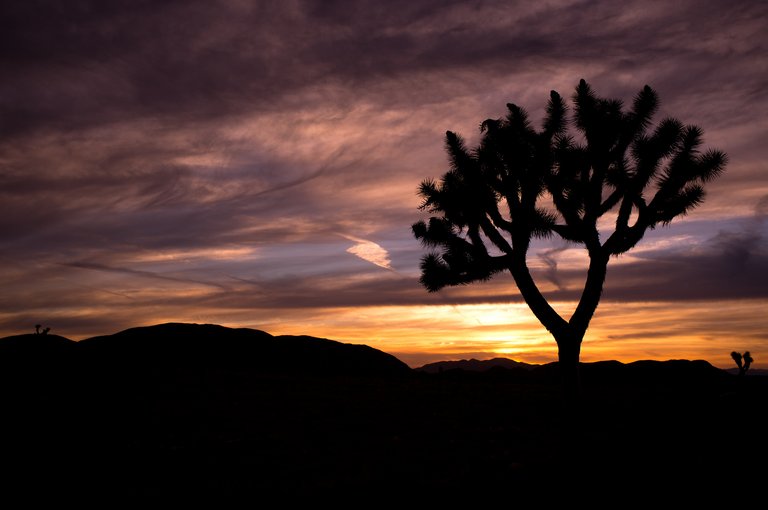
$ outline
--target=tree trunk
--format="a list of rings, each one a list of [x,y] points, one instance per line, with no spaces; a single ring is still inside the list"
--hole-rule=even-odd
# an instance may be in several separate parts
[[[582,341],[600,300],[607,271],[608,257],[598,244],[596,248],[590,250],[590,262],[582,295],[576,309],[568,322],[567,334],[555,337],[559,350],[559,363],[564,393],[567,401],[574,403],[580,399],[582,393],[579,358]]]
[[[581,398],[582,390],[580,372],[580,349],[583,335],[576,335],[570,334],[563,338],[557,338],[558,350],[558,362],[564,398],[567,404],[574,404]]]
[[[564,398],[568,404],[574,404],[580,399],[582,391],[579,364],[581,343],[600,300],[607,269],[608,256],[597,242],[594,248],[589,251],[590,262],[584,287],[581,298],[574,313],[569,321],[565,321],[545,299],[532,277],[526,262],[525,250],[515,250],[511,255],[510,271],[526,303],[537,318],[553,336],[558,346],[558,361]]]

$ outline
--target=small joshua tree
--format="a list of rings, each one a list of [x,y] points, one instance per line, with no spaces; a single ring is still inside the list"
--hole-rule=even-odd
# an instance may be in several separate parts
[[[753,361],[753,359],[749,351],[745,351],[743,355],[736,351],[731,352],[731,356],[737,364],[739,371],[739,376],[744,376],[749,369]]]

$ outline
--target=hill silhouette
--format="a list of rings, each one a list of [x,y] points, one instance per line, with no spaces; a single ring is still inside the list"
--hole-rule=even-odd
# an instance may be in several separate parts
[[[248,370],[253,372],[352,375],[378,375],[404,373],[410,370],[406,364],[391,355],[365,345],[348,344],[326,339],[307,336],[274,336],[263,331],[245,328],[230,328],[209,324],[166,323],[152,326],[132,328],[110,335],[89,338],[78,342],[78,346],[89,359],[132,370],[153,368],[157,370],[217,368]]]
[[[0,353],[6,354],[12,352],[16,355],[44,355],[51,352],[61,351],[72,347],[77,343],[67,338],[53,334],[24,334],[0,338]]]
[[[77,342],[52,335],[24,335],[0,339],[0,440],[4,458],[3,488],[34,496],[44,488],[63,500],[90,496],[105,501],[167,497],[236,497],[251,504],[273,497],[337,501],[403,501],[421,494],[433,503],[459,498],[502,503],[513,493],[516,501],[558,497],[551,487],[575,486],[581,502],[607,500],[615,493],[636,494],[635,499],[682,496],[759,481],[762,471],[752,469],[744,457],[765,458],[766,448],[764,406],[768,388],[763,377],[738,378],[701,360],[643,361],[625,364],[614,361],[582,364],[585,394],[577,423],[564,423],[557,364],[529,365],[500,361],[490,370],[451,369],[433,372],[411,369],[394,357],[372,348],[304,336],[278,337],[258,330],[172,323],[126,330]]]

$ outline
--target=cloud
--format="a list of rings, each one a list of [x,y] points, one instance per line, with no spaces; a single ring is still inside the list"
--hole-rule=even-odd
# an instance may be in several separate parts
[[[4,289],[0,316],[29,318],[45,311],[91,331],[119,313],[136,321],[145,316],[230,317],[242,310],[281,310],[288,321],[289,310],[362,305],[496,303],[520,300],[512,278],[501,274],[489,282],[429,295],[418,284],[419,245],[408,228],[420,218],[416,188],[423,178],[440,176],[448,167],[442,139],[447,128],[476,140],[479,121],[504,114],[507,101],[527,107],[533,122],[540,120],[550,88],[568,97],[582,76],[600,93],[629,100],[646,82],[659,90],[663,112],[703,126],[706,142],[729,153],[731,164],[694,217],[702,219],[690,246],[652,247],[609,267],[606,300],[708,299],[720,296],[765,298],[764,223],[736,224],[722,219],[747,216],[753,203],[765,195],[763,132],[768,114],[765,43],[760,22],[768,15],[766,3],[709,2],[706,9],[689,0],[666,4],[565,1],[529,2],[397,1],[191,2],[56,2],[5,2],[0,9],[0,232]],[[531,255],[533,269],[551,299],[576,300],[584,274],[572,266],[571,253],[554,250]],[[649,235],[650,239],[668,239],[668,231]]]
[[[547,270],[545,274],[546,279],[548,280],[556,286],[558,290],[565,290],[565,287],[558,274],[558,266],[557,255],[569,248],[568,245],[540,251],[538,254],[539,258],[544,261],[547,267]]]
[[[350,253],[366,261],[388,270],[393,270],[389,254],[385,249],[375,242],[342,234],[341,236],[356,243],[356,244],[346,249],[346,252]]]

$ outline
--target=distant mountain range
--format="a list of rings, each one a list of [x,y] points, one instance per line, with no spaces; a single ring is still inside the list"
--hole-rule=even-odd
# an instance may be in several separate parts
[[[478,372],[482,372],[493,369],[521,369],[530,370],[537,366],[532,364],[516,361],[508,358],[499,357],[487,360],[467,359],[451,361],[442,361],[426,364],[415,369],[420,372],[429,373],[440,373],[449,370],[460,370]]]
[[[534,371],[544,365],[538,364],[529,364],[502,357],[498,357],[486,360],[470,359],[466,359],[428,363],[413,370],[420,372],[434,374],[450,371],[483,372],[502,369],[509,370],[519,370]],[[768,370],[751,368],[746,375],[759,376],[763,376],[768,375]],[[630,363],[628,365],[640,366],[658,363],[658,361],[643,360]],[[737,375],[739,371],[737,367],[726,369],[719,369],[733,375]],[[592,363],[583,363],[581,364],[589,366]],[[596,363],[611,363],[606,361]]]
[[[751,376],[764,376],[768,375],[768,369],[759,369],[751,368],[747,371],[746,375]],[[725,369],[725,371],[731,374],[736,375],[739,373],[739,369],[735,367],[733,368]]]

